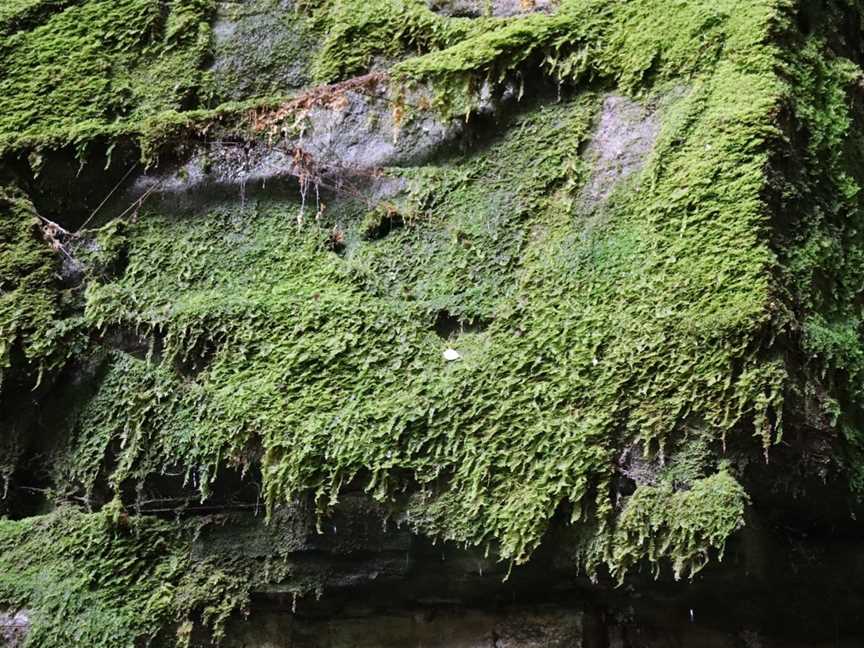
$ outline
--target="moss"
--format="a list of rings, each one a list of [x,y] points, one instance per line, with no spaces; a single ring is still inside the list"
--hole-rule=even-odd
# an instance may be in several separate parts
[[[787,327],[801,344],[800,373],[795,388],[805,418],[819,433],[839,434],[842,441],[834,458],[848,476],[859,497],[864,487],[864,439],[861,434],[864,368],[864,332],[860,297],[864,280],[862,265],[864,258],[862,184],[864,180],[864,149],[861,142],[864,113],[858,93],[863,70],[852,59],[859,55],[848,46],[831,43],[836,37],[835,21],[850,7],[840,1],[820,8],[806,6],[813,24],[812,32],[799,40],[793,56],[790,52],[783,64],[792,88],[788,102],[790,140],[797,145],[795,163],[779,195],[786,220],[779,236],[783,271],[782,288],[791,296]]]
[[[473,20],[462,18],[449,19],[434,14],[422,0],[327,0],[314,8],[313,16],[321,31],[326,34],[321,50],[316,56],[313,71],[314,77],[320,82],[333,82],[368,71],[375,63],[388,62],[414,54],[443,48],[503,22],[489,19]]]
[[[513,297],[518,288],[516,278],[522,254],[529,243],[532,228],[541,226],[540,214],[548,204],[549,195],[562,185],[576,185],[584,175],[585,166],[576,153],[588,135],[599,98],[592,93],[580,99],[549,107],[537,106],[527,117],[515,119],[489,152],[455,158],[437,165],[398,171],[409,187],[397,208],[407,226],[367,245],[349,246],[348,266],[359,275],[367,292],[398,298],[406,298],[425,307],[431,315],[443,310],[467,320],[494,318],[505,297]],[[384,205],[372,214],[387,213],[394,206]],[[367,238],[370,222],[366,222],[359,227]],[[379,231],[378,221],[372,221],[371,228]]]
[[[396,76],[407,82],[430,81],[439,92],[439,101],[447,111],[461,113],[472,110],[486,84],[522,83],[538,68],[560,83],[582,82],[598,78],[611,79],[626,92],[633,92],[644,83],[675,79],[680,83],[716,61],[728,39],[744,36],[741,28],[754,27],[771,10],[759,4],[743,9],[734,0],[708,5],[701,3],[683,3],[673,12],[650,1],[633,2],[617,7],[605,1],[568,0],[562,3],[554,15],[535,15],[519,20],[499,23],[496,28],[486,29],[446,49],[410,59],[394,68]]]
[[[0,153],[18,148],[74,143],[104,134],[115,135],[133,129],[140,120],[150,115],[196,101],[206,85],[200,68],[209,50],[211,0],[167,4],[154,0],[106,0],[76,3],[46,16],[44,22],[4,38],[0,52]]]
[[[86,514],[65,508],[43,517],[17,522],[0,520],[0,605],[14,609],[29,608],[31,625],[26,646],[88,645],[126,648],[154,638],[158,633],[177,627],[176,644],[182,646],[197,622],[212,625],[218,635],[228,612],[244,605],[245,591],[239,582],[213,564],[191,562],[192,529],[169,522],[129,515],[114,505],[97,514]],[[165,645],[173,645],[169,635]]]
[[[60,11],[74,4],[80,0],[8,0],[0,9],[0,35],[4,36],[36,24],[52,13]]]
[[[177,220],[152,212],[129,230],[130,263],[122,279],[90,285],[86,316],[96,329],[111,327],[164,336],[164,356],[151,362],[117,357],[97,401],[79,422],[73,438],[123,443],[113,480],[142,479],[182,457],[205,494],[221,463],[247,463],[251,446],[263,448],[264,490],[272,506],[302,491],[314,491],[323,507],[356,475],[366,475],[369,492],[384,500],[416,481],[428,494],[426,513],[414,521],[426,531],[471,544],[498,541],[502,557],[527,561],[559,506],[572,506],[573,519],[603,520],[603,535],[614,530],[613,460],[621,445],[637,440],[656,451],[694,424],[710,430],[718,442],[749,427],[758,447],[773,442],[785,375],[779,354],[761,345],[771,317],[770,272],[775,257],[761,233],[767,225],[765,194],[768,140],[778,135],[773,116],[783,92],[766,39],[779,17],[759,6],[720,21],[734,53],[691,78],[689,92],[664,104],[661,140],[645,171],[603,206],[587,209],[577,195],[586,173],[578,154],[600,102],[598,95],[529,110],[482,154],[403,173],[411,187],[401,207],[411,223],[380,240],[362,242],[362,216],[331,204],[331,222],[296,228],[296,205],[258,203],[256,211],[218,211]],[[447,365],[433,325],[441,309],[467,321],[479,317],[491,322],[486,331],[464,335],[457,343],[463,362]],[[172,368],[189,350],[209,348],[205,367],[190,377]],[[349,243],[344,260],[326,250],[325,240],[332,225],[341,226]],[[88,464],[99,453],[73,447],[69,454]],[[251,270],[239,277],[234,269],[240,262]],[[685,64],[673,58],[671,77]]]
[[[849,98],[860,71],[828,46],[825,24],[805,38],[785,3],[568,0],[555,15],[471,22],[441,18],[417,2],[342,2],[306,6],[307,19],[327,35],[313,68],[320,79],[337,79],[369,69],[380,58],[404,59],[393,71],[401,83],[431,83],[446,112],[475,110],[484,85],[500,91],[540,72],[566,86],[558,100],[525,101],[472,152],[444,154],[420,167],[385,171],[406,181],[404,193],[371,209],[360,200],[337,198],[318,223],[311,211],[298,227],[298,202],[274,199],[223,202],[180,215],[157,203],[142,209],[137,220],[103,231],[104,268],[122,245],[129,253],[123,273],[91,272],[81,324],[106,347],[117,336],[143,340],[146,352],[134,358],[122,344],[100,352],[107,362],[94,396],[68,416],[66,441],[52,465],[61,495],[88,495],[103,474],[118,495],[179,467],[205,498],[221,469],[260,464],[269,510],[301,493],[313,493],[322,512],[338,498],[344,484],[358,479],[374,497],[394,505],[404,491],[412,493],[411,523],[424,532],[470,545],[495,544],[504,560],[528,561],[558,511],[589,536],[582,560],[591,572],[606,564],[619,578],[642,561],[692,576],[741,524],[748,499],[733,470],[705,457],[731,440],[759,455],[778,441],[795,389],[825,387],[827,408],[845,431],[853,479],[864,447],[857,426],[861,380],[859,207],[857,123]],[[98,40],[117,59],[105,68],[80,70],[92,103],[63,83],[40,118],[33,115],[34,92],[22,91],[23,65],[9,86],[3,132],[82,134],[87,128],[129,128],[162,143],[224,116],[227,128],[243,128],[249,105],[183,112],[179,94],[147,90],[152,74],[164,78],[185,56],[199,56],[207,31],[198,8],[164,21],[147,2],[94,2],[58,13],[3,46],[4,63],[29,61],[45,42],[64,41],[83,23],[82,50]],[[599,203],[587,200],[582,190],[594,170],[582,154],[609,92],[626,93],[656,108],[661,133],[645,166]],[[642,485],[627,499],[615,494],[616,457],[635,446],[653,456],[674,455],[658,483]],[[434,330],[440,315],[460,321],[482,320],[487,326],[442,340]],[[5,598],[45,606],[28,578],[23,586],[7,582]],[[32,244],[20,220],[6,239],[29,241],[10,258],[19,264],[30,258]],[[45,321],[41,315],[9,328],[7,339],[25,339]],[[789,373],[800,351],[808,352],[807,385],[796,385]],[[112,12],[137,30],[113,35],[97,19]],[[141,608],[129,608],[128,632],[147,635]],[[98,583],[87,594],[106,610],[114,593]],[[182,88],[205,87],[197,65],[189,64]],[[147,614],[161,624],[179,609],[172,601]],[[14,551],[31,522],[6,525]],[[783,168],[783,152],[802,156],[801,173]],[[131,563],[160,570],[158,558],[144,553]],[[130,79],[127,100],[115,93],[117,78]],[[441,353],[452,344],[462,361],[445,363]],[[33,296],[16,292],[15,312]],[[402,227],[382,226],[396,210]],[[217,617],[243,597],[231,595]],[[333,231],[345,248],[333,254]],[[75,115],[58,110],[67,99]],[[12,275],[29,277],[26,263]],[[36,65],[36,80],[51,72]]]
[[[38,368],[39,362],[52,354],[54,342],[52,332],[57,314],[56,274],[58,267],[57,258],[42,235],[40,222],[32,205],[21,193],[9,188],[0,189],[0,284],[0,394],[2,394],[4,379],[11,366],[11,356],[14,350],[20,349],[32,371]]]
[[[709,562],[709,549],[715,549],[721,557],[726,540],[736,531],[744,526],[744,512],[749,499],[741,485],[727,472],[722,471],[713,476],[695,481],[690,489],[676,492],[670,484],[640,487],[628,500],[621,514],[616,528],[610,562],[614,573],[622,574],[628,568],[647,558],[658,573],[663,559],[671,559],[676,577],[695,574]]]

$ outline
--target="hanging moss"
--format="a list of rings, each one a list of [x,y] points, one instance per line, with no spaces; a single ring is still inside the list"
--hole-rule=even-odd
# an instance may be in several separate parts
[[[31,625],[26,646],[58,646],[85,645],[126,648],[154,638],[158,634],[176,634],[176,645],[184,646],[197,622],[211,626],[217,639],[229,613],[245,605],[247,593],[242,582],[212,564],[191,562],[192,529],[174,523],[129,515],[114,505],[97,514],[85,514],[66,507],[44,517],[15,522],[0,520],[0,605],[14,609],[28,608]],[[170,639],[164,645],[175,645]]]
[[[15,349],[20,349],[31,369],[38,369],[38,362],[52,353],[54,341],[51,333],[57,312],[56,273],[58,269],[58,262],[42,233],[42,225],[31,203],[19,192],[7,187],[0,189],[0,394],[2,394],[4,378],[11,365],[11,355]]]
[[[327,0],[315,6],[313,14],[325,36],[321,50],[317,55],[313,68],[315,78],[321,82],[332,82],[368,71],[371,66],[390,63],[410,55],[440,49],[503,24],[501,20],[488,19],[446,18],[433,13],[423,0],[374,0],[370,2],[354,0]]]
[[[795,129],[789,136],[803,142],[796,168],[781,197],[789,213],[789,223],[783,237],[784,288],[793,296],[793,327],[800,338],[803,352],[802,378],[795,387],[811,424],[830,434],[839,429],[846,443],[836,458],[849,473],[854,489],[860,494],[864,488],[864,438],[860,432],[864,392],[860,389],[864,378],[864,330],[860,297],[864,281],[862,263],[864,256],[862,185],[864,181],[864,150],[860,136],[864,115],[860,98],[861,68],[850,59],[859,53],[828,43],[834,32],[828,27],[843,3],[812,16],[819,28],[798,44],[799,56],[787,59],[785,68],[795,88],[788,102]]]
[[[381,171],[404,181],[405,190],[377,206],[339,197],[323,212],[286,199],[215,200],[189,214],[154,201],[131,220],[102,231],[103,268],[123,249],[123,273],[91,271],[78,324],[91,334],[86,353],[105,361],[94,395],[67,416],[64,444],[52,459],[53,482],[60,497],[89,496],[103,477],[118,496],[179,467],[206,498],[221,469],[260,465],[268,509],[310,491],[323,513],[351,481],[390,505],[410,492],[409,522],[424,533],[470,545],[495,545],[504,560],[528,561],[557,512],[589,537],[581,556],[590,573],[605,565],[621,578],[641,562],[691,576],[742,526],[749,495],[718,454],[729,440],[759,456],[781,437],[785,415],[801,393],[827,393],[821,405],[845,433],[846,467],[859,485],[864,444],[858,431],[861,366],[859,180],[858,107],[852,100],[861,71],[828,43],[832,15],[808,37],[800,33],[787,3],[566,0],[556,14],[476,22],[438,17],[418,2],[341,1],[305,5],[303,17],[326,35],[313,69],[320,80],[339,80],[393,59],[397,83],[427,83],[438,92],[443,114],[471,114],[487,91],[507,92],[538,72],[562,84],[561,97],[526,98],[472,151],[443,153],[423,166]],[[4,69],[16,69],[0,102],[0,130],[11,148],[94,132],[135,132],[162,142],[215,121],[242,134],[249,104],[184,112],[184,88],[207,88],[199,63],[208,34],[205,5],[162,13],[145,1],[106,4],[95,0],[51,15],[42,26],[20,32],[1,50]],[[171,545],[169,564],[130,540],[119,541],[132,569],[144,570],[139,600],[116,616],[129,636],[144,636],[199,606],[197,593],[184,608],[175,599],[190,568],[172,526],[143,519],[134,522]],[[13,291],[2,329],[7,346],[21,342],[34,359],[44,352],[53,296],[47,283],[50,255],[32,236],[32,214],[3,229],[15,285],[37,275],[39,290]],[[599,199],[584,190],[605,169],[590,147],[610,95],[631,102],[657,122],[657,137],[638,167]],[[94,68],[80,67],[83,85],[61,83],[39,115],[23,71],[44,45],[73,38],[109,57]],[[5,524],[6,555],[27,550],[67,574],[76,570],[46,546],[70,525],[104,533],[104,518],[65,513],[52,518]],[[614,489],[621,452],[637,448],[651,458],[673,456],[662,478],[620,498]],[[58,612],[33,577],[0,589],[4,601]],[[110,609],[116,592],[99,579],[80,586],[98,614]],[[218,572],[231,593],[215,616],[243,603],[234,571]],[[61,645],[66,636],[45,617],[44,646]],[[804,381],[789,374],[802,350],[808,354]],[[784,154],[801,155],[801,172],[785,169]],[[52,73],[46,63],[30,67],[43,86]],[[94,623],[91,638],[107,636],[108,616]],[[102,19],[109,15],[134,28],[115,32]],[[157,577],[176,589],[154,600]],[[121,340],[134,339],[139,349],[132,355]],[[457,350],[459,361],[445,361],[446,349]]]
[[[694,574],[704,567],[710,558],[709,549],[716,549],[721,557],[726,540],[744,525],[744,511],[748,501],[747,495],[738,482],[724,470],[715,475],[695,481],[689,490],[675,492],[670,484],[640,487],[628,500],[621,514],[616,530],[610,562],[614,572],[622,573],[646,557],[654,566],[655,571],[659,572],[662,560],[671,558],[676,578],[684,574]]]

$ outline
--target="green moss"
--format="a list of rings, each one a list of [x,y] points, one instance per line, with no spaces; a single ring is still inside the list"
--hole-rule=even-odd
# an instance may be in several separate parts
[[[856,97],[863,70],[842,54],[854,55],[827,42],[835,36],[831,21],[843,3],[832,3],[828,9],[812,15],[816,27],[807,39],[802,38],[796,56],[789,56],[785,66],[794,88],[789,104],[794,129],[789,136],[800,143],[796,169],[780,196],[785,205],[796,206],[782,239],[784,287],[792,296],[792,327],[800,337],[804,360],[797,390],[809,423],[826,432],[840,430],[844,443],[836,459],[846,470],[857,493],[864,491],[864,437],[861,433],[864,392],[860,389],[864,378],[864,328],[860,297],[864,279],[862,272],[864,257],[862,185],[864,178],[864,147],[861,142],[864,110]]]
[[[131,129],[144,117],[197,100],[204,83],[200,66],[209,49],[211,0],[167,4],[154,0],[90,1],[75,4],[46,16],[45,22],[7,36],[0,47],[0,152],[26,146],[55,145],[85,140],[101,134],[118,134]]]
[[[635,91],[644,83],[674,79],[680,83],[714,63],[729,40],[742,39],[742,52],[758,53],[747,40],[761,36],[748,29],[766,29],[771,9],[760,4],[744,8],[734,0],[709,5],[702,3],[681,3],[674,12],[651,1],[633,2],[620,6],[601,0],[565,0],[554,15],[534,15],[520,20],[498,23],[444,50],[408,60],[394,68],[397,77],[408,82],[431,81],[439,93],[439,99],[448,112],[469,112],[479,99],[479,93],[486,83],[519,82],[537,67],[560,83],[581,82],[598,78],[611,79],[625,92]]]
[[[596,111],[598,96],[590,94],[580,99],[549,107],[537,106],[529,115],[510,122],[507,133],[494,144],[491,151],[451,159],[435,165],[398,171],[408,184],[408,191],[396,207],[406,226],[367,244],[350,245],[346,258],[350,268],[361,277],[365,289],[377,295],[409,299],[425,307],[433,318],[439,310],[465,320],[494,318],[506,297],[513,298],[518,290],[517,273],[522,254],[530,242],[532,228],[542,227],[542,214],[549,204],[550,195],[563,186],[575,186],[585,175],[585,165],[576,153],[587,137]],[[361,223],[360,228],[367,237],[369,228],[381,229],[377,221]],[[385,213],[392,205],[383,205]]]
[[[36,24],[52,13],[60,11],[69,6],[75,4],[80,0],[7,0],[0,9],[0,35],[4,36]]]
[[[149,213],[128,231],[130,263],[122,279],[90,284],[86,316],[93,326],[164,336],[164,354],[151,362],[116,357],[99,397],[77,423],[76,443],[122,444],[113,482],[144,478],[183,457],[205,494],[221,464],[249,462],[249,447],[262,447],[264,490],[271,505],[305,491],[314,491],[323,507],[356,475],[366,476],[369,491],[384,500],[416,480],[427,493],[425,513],[413,520],[423,530],[470,544],[497,541],[502,557],[527,561],[559,506],[571,506],[574,519],[602,521],[600,534],[614,533],[613,460],[622,446],[637,441],[656,451],[694,425],[711,431],[718,444],[729,434],[756,434],[756,448],[775,439],[785,376],[779,353],[762,348],[762,336],[771,319],[770,273],[775,257],[761,233],[768,223],[764,198],[769,139],[778,136],[773,114],[784,92],[765,39],[778,17],[757,7],[718,22],[735,52],[692,77],[689,91],[663,103],[661,140],[640,181],[632,179],[604,206],[586,206],[578,193],[587,172],[578,154],[601,98],[597,95],[528,110],[481,154],[403,173],[411,187],[401,206],[407,224],[381,240],[364,241],[362,216],[341,205],[330,205],[330,222],[296,228],[296,205],[262,202],[247,212],[234,208],[177,219]],[[489,327],[446,343],[435,335],[433,324],[440,310],[467,321],[482,317]],[[324,243],[333,224],[346,231],[346,258],[328,252]],[[88,465],[100,453],[73,444],[70,454]],[[440,356],[453,343],[463,360],[449,365]]]
[[[307,19],[327,35],[313,68],[319,79],[336,80],[418,51],[393,69],[397,81],[432,84],[446,112],[474,110],[484,84],[501,87],[541,71],[569,88],[558,101],[526,101],[471,153],[442,155],[422,167],[386,170],[407,183],[403,194],[371,209],[360,200],[336,199],[318,223],[311,210],[298,226],[299,203],[274,199],[221,202],[181,215],[158,203],[141,210],[137,220],[103,231],[97,267],[107,268],[122,248],[129,254],[123,272],[90,272],[82,326],[111,350],[92,351],[106,361],[94,396],[68,415],[65,443],[51,464],[60,496],[87,495],[104,475],[117,493],[180,467],[205,497],[221,469],[260,463],[269,510],[298,494],[312,492],[322,512],[339,497],[342,485],[358,478],[373,496],[390,504],[411,492],[410,523],[424,532],[470,545],[495,545],[504,559],[527,561],[558,511],[587,535],[582,561],[591,572],[605,563],[619,578],[642,561],[692,575],[741,526],[748,495],[713,453],[730,439],[758,455],[779,439],[792,394],[826,388],[825,408],[844,430],[853,480],[864,446],[858,425],[862,363],[859,174],[858,111],[848,98],[860,71],[829,48],[825,24],[807,38],[798,33],[788,4],[734,0],[703,2],[568,0],[557,14],[471,22],[438,17],[418,2],[343,2],[309,6]],[[162,143],[220,117],[242,132],[244,106],[183,113],[180,94],[148,87],[187,60],[181,88],[202,87],[196,57],[207,34],[198,8],[162,21],[148,2],[93,3],[53,15],[44,26],[17,35],[2,49],[4,63],[34,61],[36,48],[73,37],[73,24],[84,24],[81,52],[97,41],[117,58],[103,69],[82,68],[81,92],[64,82],[36,116],[34,91],[23,91],[24,65],[8,82],[2,133],[72,133],[117,126]],[[608,200],[591,202],[582,189],[597,170],[582,154],[609,92],[629,94],[655,108],[662,128],[643,169],[615,188]],[[657,482],[620,501],[614,488],[621,451],[638,447],[671,460]],[[19,291],[3,334],[38,350],[48,310]],[[152,613],[140,607],[118,617],[139,635],[177,611],[173,602]],[[49,607],[27,579],[22,587],[7,581],[5,598]],[[29,241],[9,259],[42,259],[18,220],[4,239]],[[439,337],[434,326],[439,318],[484,323]],[[788,375],[801,349],[809,355],[804,386]],[[137,29],[109,36],[108,11]],[[801,155],[800,171],[785,169],[780,153]],[[100,606],[111,604],[101,585],[87,590]],[[33,67],[39,86],[51,73],[47,63]],[[143,553],[141,569],[162,569],[155,557]],[[345,244],[338,255],[327,242],[336,230]],[[150,350],[133,358],[123,338]],[[446,348],[458,350],[460,362],[445,362]],[[119,78],[129,79],[129,94],[116,93]],[[396,210],[401,227],[382,227]],[[5,527],[12,536],[33,521]],[[12,276],[29,277],[26,263]]]
[[[31,203],[19,193],[5,187],[0,192],[0,362],[0,394],[2,394],[4,379],[11,366],[11,355],[16,348],[20,348],[31,370],[38,368],[39,361],[52,354],[54,342],[52,331],[57,309],[56,281],[55,276],[59,264],[47,241],[42,238],[41,224]]]
[[[613,541],[612,556],[613,573],[623,574],[626,569],[647,558],[657,574],[664,559],[671,559],[676,577],[695,574],[709,562],[711,548],[718,551],[721,558],[726,540],[736,531],[744,526],[744,512],[749,499],[741,485],[724,470],[715,475],[696,481],[689,490],[675,492],[670,484],[640,487],[628,500],[620,516]]]
[[[326,34],[321,51],[316,56],[313,72],[316,79],[322,82],[332,82],[368,71],[374,63],[389,62],[410,55],[446,47],[467,37],[503,23],[503,21],[487,19],[473,20],[462,18],[448,19],[433,13],[423,0],[327,0],[314,8],[314,16],[322,32]]]
[[[46,516],[18,522],[0,520],[0,605],[14,609],[28,608],[31,626],[25,646],[62,646],[81,645],[126,648],[154,638],[160,631],[167,645],[172,645],[170,630],[176,628],[176,645],[183,646],[197,621],[214,627],[217,637],[230,611],[243,606],[246,594],[242,584],[214,564],[191,562],[192,529],[170,522],[130,516],[114,505],[97,514],[85,514],[65,508]]]

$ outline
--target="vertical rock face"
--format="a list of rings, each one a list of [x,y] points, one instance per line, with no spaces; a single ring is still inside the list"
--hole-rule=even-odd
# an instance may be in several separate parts
[[[183,0],[6,0],[0,17],[0,646],[130,646],[325,647],[351,646],[659,648],[673,645],[760,648],[859,646],[864,577],[861,544],[864,227],[861,3],[851,0],[430,2],[423,0]]]
[[[300,620],[284,614],[264,614],[258,627],[241,630],[238,638],[227,641],[226,646],[251,646],[273,648],[287,646],[329,647],[428,646],[435,648],[485,648],[492,646],[528,648],[565,647],[577,647],[585,645],[583,641],[582,615],[571,609],[540,608],[533,610],[521,610],[502,615],[462,610],[440,611],[433,615],[424,611],[401,611],[387,615],[365,616],[362,611],[356,616],[343,616],[327,620]]]

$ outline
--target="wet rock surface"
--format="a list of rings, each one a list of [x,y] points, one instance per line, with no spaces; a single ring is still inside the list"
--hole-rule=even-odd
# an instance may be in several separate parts
[[[574,568],[572,530],[558,525],[529,565],[510,566],[476,550],[434,544],[396,523],[385,509],[359,494],[346,497],[325,520],[317,521],[313,509],[303,503],[278,509],[269,525],[252,513],[232,514],[203,527],[192,560],[222,559],[253,560],[264,570],[276,554],[287,558],[289,567],[285,581],[253,592],[250,618],[229,623],[225,645],[234,648],[329,648],[382,646],[478,647],[666,648],[670,646],[724,648],[852,648],[864,639],[854,613],[864,601],[864,559],[854,539],[802,536],[774,526],[754,509],[744,534],[730,545],[722,563],[712,564],[690,584],[663,576],[655,581],[650,573],[631,576],[622,585],[604,576],[594,583]],[[320,583],[327,595],[297,594],[298,583]],[[210,639],[201,634],[194,645],[203,648]]]
[[[449,146],[453,146],[465,132],[464,122],[445,120],[430,110],[420,111],[403,121],[395,117],[393,90],[384,82],[371,78],[363,91],[333,87],[329,99],[294,110],[287,124],[274,125],[260,138],[231,140],[219,139],[198,145],[185,162],[173,168],[155,169],[138,176],[111,206],[115,211],[143,199],[167,199],[181,206],[219,198],[243,200],[250,195],[300,195],[311,204],[324,192],[363,191],[372,202],[394,196],[404,185],[398,178],[383,171],[386,167],[418,165]],[[415,100],[424,94],[419,92],[412,95]]]
[[[276,612],[265,613],[256,619],[256,629],[227,641],[225,645],[231,648],[370,648],[384,646],[419,646],[434,648],[576,648],[584,645],[583,613],[544,605],[533,608],[494,612],[453,608],[395,610],[390,613],[378,614],[363,608],[348,610],[343,617],[329,621],[298,617],[287,617]]]

